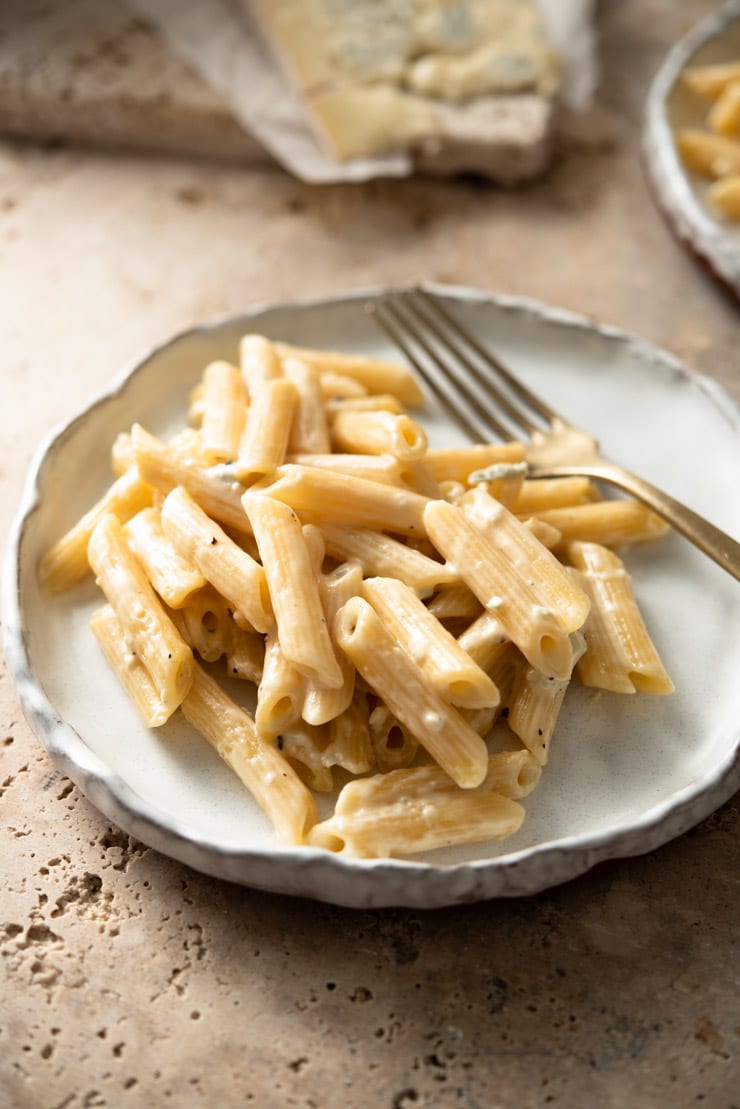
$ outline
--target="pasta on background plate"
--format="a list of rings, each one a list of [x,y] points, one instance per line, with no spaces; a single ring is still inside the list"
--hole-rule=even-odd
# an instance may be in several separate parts
[[[405,365],[360,356],[295,347],[251,334],[240,340],[240,366],[214,360],[189,399],[189,427],[165,443],[137,424],[113,443],[111,489],[41,559],[39,581],[50,594],[71,588],[92,571],[107,601],[91,617],[91,630],[146,725],[154,730],[179,711],[240,778],[283,842],[364,857],[408,855],[456,844],[514,836],[525,818],[524,800],[535,790],[547,764],[561,704],[572,681],[624,693],[669,693],[673,688],[637,606],[626,569],[613,548],[657,537],[666,527],[634,502],[604,501],[593,484],[583,479],[527,480],[521,443],[430,450],[424,429],[404,408],[424,400],[419,385]],[[315,794],[336,792],[333,815],[319,822]],[[234,697],[232,679],[246,684],[244,697]]]

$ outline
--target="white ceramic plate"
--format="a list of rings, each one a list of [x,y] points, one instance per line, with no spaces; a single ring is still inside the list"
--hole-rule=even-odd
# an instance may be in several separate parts
[[[188,332],[155,350],[42,448],[30,477],[4,577],[7,653],[30,724],[56,761],[106,816],[149,845],[208,873],[257,887],[362,907],[391,904],[428,907],[474,899],[533,893],[582,873],[599,860],[649,851],[692,826],[730,796],[740,783],[737,753],[740,730],[740,586],[676,535],[627,555],[639,601],[678,691],[671,698],[623,697],[578,689],[569,692],[553,744],[551,761],[536,792],[524,803],[528,814],[520,832],[508,841],[447,850],[409,861],[351,861],[318,850],[281,848],[248,794],[208,745],[177,719],[154,733],[143,728],[85,626],[97,598],[92,582],[51,601],[40,595],[34,575],[40,555],[103,491],[109,480],[107,449],[115,434],[137,419],[156,433],[166,434],[184,423],[186,395],[209,358],[235,358],[237,337],[248,328],[298,343],[395,355],[363,309],[368,293],[313,303],[272,307]],[[740,418],[736,404],[716,386],[642,341],[531,302],[447,289],[462,317],[557,408],[600,435],[608,455],[627,463],[735,535],[740,534]],[[422,415],[436,445],[462,441],[443,415],[430,405]]]
[[[732,0],[703,21],[671,49],[652,83],[647,104],[644,144],[646,166],[659,204],[680,241],[736,296],[740,296],[740,223],[723,219],[708,200],[707,193],[710,183],[687,170],[677,152],[674,135],[683,128],[706,128],[706,116],[710,105],[699,98],[681,84],[680,75],[687,66],[721,63],[740,60],[740,0]]]

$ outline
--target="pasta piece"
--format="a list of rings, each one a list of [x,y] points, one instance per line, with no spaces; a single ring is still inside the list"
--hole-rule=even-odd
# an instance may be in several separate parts
[[[405,408],[396,397],[390,394],[364,394],[359,396],[339,396],[326,398],[325,409],[327,417],[330,421],[336,416],[344,412],[368,412],[383,411],[399,415],[405,415]]]
[[[164,533],[159,512],[152,508],[146,508],[130,519],[124,528],[129,544],[146,571],[151,583],[158,594],[170,608],[181,608],[193,594],[206,585],[205,577],[193,566],[180,556]]]
[[[261,679],[264,663],[264,638],[260,635],[240,628],[232,622],[229,641],[226,652],[226,671],[229,676],[258,684]]]
[[[468,627],[458,638],[459,645],[473,661],[485,671],[488,672],[498,656],[501,645],[507,642],[506,633],[497,617],[484,610]]]
[[[649,635],[632,590],[630,578],[621,560],[612,552],[596,544],[586,543],[571,543],[567,550],[569,560],[579,572],[580,580],[592,599],[591,611],[584,629],[588,649],[576,666],[579,678],[586,685],[627,693],[638,691],[656,694],[673,693],[674,686]]]
[[[261,735],[273,738],[287,729],[297,724],[300,719],[305,687],[305,679],[286,658],[283,652],[276,631],[267,634],[263,670],[258,690],[255,720],[258,731]]]
[[[721,95],[727,86],[740,80],[740,62],[729,62],[688,67],[681,73],[681,82],[698,95],[708,99],[715,100]]]
[[[440,501],[429,502],[425,516],[425,524],[432,540],[445,558],[458,568],[460,574],[487,610],[499,620],[509,638],[513,640],[535,668],[550,676],[563,677],[569,673],[571,654],[568,630],[549,607],[544,607],[530,568],[525,569],[513,562],[472,522],[461,508]],[[575,608],[568,623],[583,621],[589,603],[584,598],[584,604]],[[498,505],[501,512],[507,511]]]
[[[344,561],[357,560],[367,576],[396,576],[423,597],[431,592],[438,586],[453,583],[457,577],[452,568],[429,557],[380,532],[362,528],[345,528],[328,524],[321,524],[328,554]]]
[[[278,354],[284,358],[293,357],[315,367],[324,375],[328,372],[337,373],[357,381],[368,391],[374,393],[390,393],[406,404],[411,406],[423,404],[424,394],[410,369],[403,364],[364,356],[303,348],[280,342],[275,344]]]
[[[178,630],[190,647],[197,652],[205,662],[216,662],[230,648],[233,624],[232,616],[225,601],[212,586],[207,585],[189,598],[189,601],[180,609],[170,614]]]
[[[271,627],[273,619],[269,592],[264,569],[232,540],[196,503],[182,487],[173,490],[167,497],[162,508],[162,524],[164,531],[182,557],[197,567],[203,575],[233,607],[235,620],[264,633]]]
[[[436,499],[443,496],[442,486],[433,479],[423,464],[423,455],[420,459],[400,460],[400,477],[403,484],[414,491],[428,498]]]
[[[722,135],[718,135],[696,129],[686,129],[679,132],[676,139],[678,149],[683,160],[689,169],[701,176],[709,178],[719,178],[729,174],[740,173],[740,142]]]
[[[324,724],[345,712],[352,701],[354,692],[354,669],[343,651],[334,650],[342,675],[342,684],[334,689],[327,688],[308,678],[302,713],[304,721],[314,725]],[[319,579],[319,593],[329,633],[335,648],[334,629],[336,616],[346,601],[359,593],[362,585],[362,569],[359,563],[343,563],[328,575],[322,575]]]
[[[489,734],[500,714],[500,706],[488,706],[476,709],[470,709],[464,708],[460,709],[461,716],[477,734],[484,738]]]
[[[329,688],[338,688],[343,685],[344,677],[335,655],[321,603],[317,581],[311,563],[309,551],[298,518],[290,507],[268,496],[246,493],[242,501],[256,538],[268,585],[282,650],[286,658],[305,676]]]
[[[318,581],[322,572],[326,554],[324,538],[320,529],[316,525],[308,524],[302,527],[302,533],[308,552],[310,564],[314,575]]]
[[[386,629],[369,604],[360,597],[356,597],[346,603],[337,619],[336,635],[338,644],[349,656],[366,681],[403,725],[411,732],[461,788],[470,788],[480,783],[485,774],[487,755],[485,744],[455,711],[426,684],[423,674]]]
[[[241,780],[271,821],[280,840],[288,844],[302,844],[317,818],[315,803],[310,792],[274,745],[260,736],[250,715],[234,703],[212,678],[196,664],[192,687],[182,706],[184,715],[195,729],[206,738]]]
[[[709,188],[707,194],[710,201],[721,214],[731,219],[740,219],[740,172],[726,176],[715,182]]]
[[[123,628],[110,605],[105,605],[92,614],[90,626],[110,665],[115,672],[125,691],[131,699],[147,727],[155,728],[165,723],[171,714],[161,700],[158,692],[145,666],[127,644]]]
[[[370,738],[373,752],[373,761],[382,773],[408,766],[413,762],[417,754],[419,743],[415,736],[403,726],[384,704],[378,704],[369,715]]]
[[[562,536],[555,549],[562,550],[573,540],[598,543],[608,547],[652,540],[665,534],[669,527],[660,517],[638,502],[627,500],[610,500],[599,502],[546,510],[538,513],[538,519],[558,529]]]
[[[314,454],[299,453],[286,455],[286,463],[301,466],[313,466],[357,477],[398,486],[402,484],[401,466],[398,460],[389,455],[374,455],[341,453],[327,454]]]
[[[562,535],[560,531],[551,524],[536,517],[531,517],[523,521],[525,525],[539,542],[549,550],[554,550],[562,540]]]
[[[241,495],[243,489],[230,474],[220,477],[193,463],[184,460],[173,450],[138,425],[133,425],[132,434],[138,468],[145,480],[166,494],[181,485],[207,514],[221,523],[242,532],[249,530],[249,525],[241,504]]]
[[[90,570],[87,553],[89,540],[97,524],[109,513],[113,513],[123,522],[152,503],[152,488],[142,477],[136,468],[131,468],[115,481],[99,501],[59,540],[48,550],[41,560],[38,572],[40,584],[49,593],[61,592],[77,584]]]
[[[201,404],[201,440],[203,453],[209,464],[232,460],[237,457],[241,438],[245,425],[247,396],[243,377],[236,367],[225,361],[216,361],[209,364],[204,371]]]
[[[494,706],[499,703],[498,691],[488,675],[468,656],[455,639],[429,611],[408,586],[394,578],[375,577],[365,581],[362,586],[363,597],[370,603],[387,629],[406,652],[419,666],[431,687],[446,701],[454,705],[471,708]]]
[[[116,516],[107,513],[95,528],[89,542],[88,557],[98,582],[123,629],[130,653],[139,658],[149,674],[165,711],[170,715],[180,705],[192,682],[194,662],[191,649],[184,641],[165,611],[147,578],[144,570],[129,547],[121,524]]]
[[[525,480],[522,485],[511,507],[513,512],[521,516],[533,515],[545,509],[554,508],[597,501],[601,499],[597,489],[589,478],[581,477],[566,477],[562,478]]]
[[[522,443],[475,445],[470,447],[434,449],[428,450],[424,458],[424,466],[437,482],[451,480],[467,485],[469,476],[473,472],[498,463],[518,463],[525,459],[525,451]]]
[[[323,756],[329,741],[327,726],[315,727],[299,721],[278,736],[278,748],[308,787],[316,792],[330,792],[333,788],[333,774],[331,768],[325,764]]]
[[[322,755],[324,766],[338,766],[354,774],[364,774],[371,770],[376,763],[370,737],[368,698],[366,694],[356,690],[352,702],[342,714],[328,723],[329,742]]]
[[[361,383],[348,375],[329,370],[319,372],[319,385],[322,396],[325,400],[366,396],[369,392]]]
[[[272,342],[264,336],[257,334],[246,334],[241,339],[239,345],[240,365],[242,374],[248,390],[250,400],[265,382],[275,380],[283,377],[283,371],[282,362]]]
[[[111,451],[111,465],[113,473],[116,478],[123,476],[127,471],[136,465],[136,461],[131,432],[121,432],[116,436]]]
[[[418,494],[378,482],[312,467],[285,465],[277,470],[274,480],[259,486],[259,492],[268,492],[269,496],[290,505],[307,522],[339,524],[393,531],[402,534],[424,534],[424,507],[427,500]]]
[[[374,454],[388,454],[404,461],[414,460],[424,456],[428,445],[426,433],[418,423],[406,415],[398,415],[385,411],[344,411],[336,414],[331,425],[331,436],[333,443],[338,449],[352,452]]]
[[[533,532],[502,505],[493,500],[483,488],[478,488],[466,496],[464,507],[465,514],[497,548],[533,590],[541,606],[554,614],[555,618],[566,632],[573,632],[582,626],[589,608],[588,599],[549,550],[541,544]]]
[[[452,845],[509,837],[517,831],[524,817],[523,807],[502,791],[507,788],[520,797],[537,783],[537,770],[522,762],[503,764],[493,763],[501,756],[491,756],[491,768],[483,784],[474,789],[462,790],[456,787],[438,767],[430,766],[399,770],[350,782],[341,789],[333,817],[314,826],[309,837],[310,844],[355,857],[377,857],[407,855]],[[497,776],[501,778],[503,789],[496,789]]]
[[[466,618],[473,619],[481,613],[481,605],[479,601],[464,582],[455,582],[439,589],[428,605],[428,610],[439,620]]]
[[[509,726],[541,766],[548,762],[550,744],[560,710],[571,676],[561,680],[546,678],[530,667],[525,664],[517,666],[512,688],[508,696],[509,711],[507,719]],[[572,633],[573,667],[585,651],[585,641],[581,633]]]
[[[265,381],[257,387],[252,395],[247,417],[246,429],[244,433],[237,458],[233,466],[233,472],[237,481],[246,482],[273,472],[284,462],[292,422],[298,401],[298,391],[294,382],[286,379]]]
[[[295,385],[297,392],[297,405],[292,424],[287,448],[291,453],[304,452],[315,454],[327,453],[330,449],[327,419],[320,390],[318,370],[296,359],[286,359],[284,363],[284,374]]]
[[[737,81],[727,84],[714,104],[707,118],[708,125],[716,133],[737,136],[740,126],[740,74]]]

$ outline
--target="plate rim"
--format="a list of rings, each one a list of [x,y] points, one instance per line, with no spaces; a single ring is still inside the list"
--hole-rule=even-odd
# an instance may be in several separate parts
[[[48,432],[31,461],[9,538],[2,580],[3,631],[6,657],[20,703],[31,730],[54,761],[103,815],[149,846],[206,874],[256,888],[359,908],[390,906],[428,908],[490,898],[532,895],[583,874],[599,862],[649,852],[686,831],[715,810],[740,787],[740,727],[733,746],[719,762],[679,792],[650,807],[628,825],[617,825],[586,835],[570,835],[554,843],[534,845],[498,857],[443,865],[408,859],[354,860],[310,847],[249,848],[205,835],[147,803],[87,745],[80,733],[60,716],[32,672],[23,622],[20,582],[22,546],[29,521],[41,507],[43,474],[68,436],[101,405],[114,400],[149,363],[172,345],[196,334],[208,334],[238,321],[245,324],[274,311],[314,311],[334,305],[371,300],[405,286],[375,286],[327,296],[261,302],[240,313],[229,313],[181,330],[132,359],[83,409]],[[689,368],[673,354],[624,329],[527,297],[500,295],[476,287],[426,282],[422,286],[442,296],[534,315],[539,321],[587,332],[626,346],[643,362],[668,369],[699,391],[736,429],[740,428],[740,406],[721,384]]]
[[[734,244],[723,231],[723,226],[719,219],[713,219],[696,198],[688,175],[677,154],[673,132],[669,122],[667,108],[669,95],[690,59],[706,43],[720,36],[729,24],[740,19],[740,0],[727,0],[720,8],[700,21],[670,48],[651,83],[646,103],[642,145],[643,161],[658,204],[677,237],[702,263],[730,294],[740,299],[740,244]]]

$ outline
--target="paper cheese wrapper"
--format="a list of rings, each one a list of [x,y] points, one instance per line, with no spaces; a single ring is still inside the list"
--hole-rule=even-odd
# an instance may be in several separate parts
[[[481,97],[471,113],[452,105],[441,110],[441,138],[416,158],[407,153],[337,162],[319,140],[306,105],[266,39],[248,0],[210,0],[206,6],[199,0],[127,0],[146,19],[155,25],[171,49],[191,65],[222,97],[242,126],[288,171],[308,183],[358,182],[378,177],[409,177],[419,167],[428,172],[447,174],[472,169],[508,184],[537,174],[547,163],[552,139],[552,105],[548,98],[533,94]],[[572,107],[587,108],[598,77],[593,20],[594,0],[537,0],[552,43],[563,64],[562,101]]]

